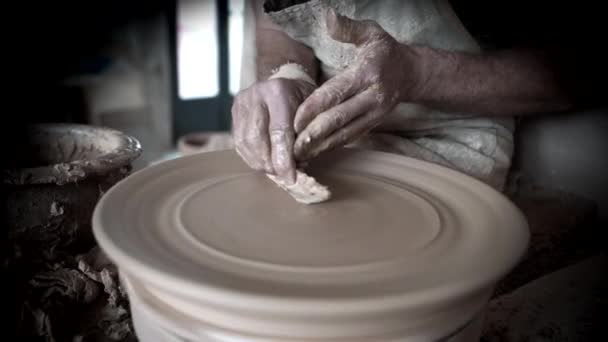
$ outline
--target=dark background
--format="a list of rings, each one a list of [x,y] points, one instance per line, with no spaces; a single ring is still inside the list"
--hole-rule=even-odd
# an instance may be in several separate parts
[[[171,106],[167,141],[174,142],[183,134],[194,131],[229,130],[231,97],[228,92],[227,41],[227,0],[207,0],[217,2],[220,71],[219,75],[220,95],[214,98],[185,101],[177,97],[176,73],[176,1],[144,1],[92,0],[88,1],[48,1],[14,2],[3,5],[5,45],[2,54],[9,59],[4,65],[5,117],[0,137],[9,147],[16,123],[49,122],[86,122],[85,103],[81,89],[61,85],[62,80],[83,72],[101,70],[110,62],[100,57],[99,51],[130,23],[152,17],[164,17],[169,46]],[[548,63],[560,71],[562,85],[578,98],[577,108],[569,113],[541,115],[521,121],[517,133],[515,166],[539,181],[575,192],[598,201],[608,214],[608,181],[605,170],[608,165],[605,149],[608,143],[605,132],[608,128],[606,94],[607,65],[605,15],[602,2],[508,1],[454,0],[450,2],[466,27],[488,52],[518,47],[538,49],[546,54]],[[154,142],[141,140],[146,154]],[[144,131],[148,128],[136,121],[129,124]],[[154,140],[154,131],[149,140]]]
[[[92,71],[103,68],[108,61],[96,57],[99,48],[108,42],[112,33],[134,20],[162,13],[168,18],[171,42],[175,47],[175,1],[142,1],[94,0],[90,1],[42,1],[24,2],[3,12],[7,19],[4,35],[11,42],[5,45],[4,54],[13,60],[4,66],[15,79],[6,85],[16,96],[11,96],[20,112],[18,119],[23,122],[50,121],[82,121],[82,103],[78,103],[78,96],[57,85],[62,79],[81,72]],[[574,90],[588,95],[606,91],[599,85],[601,76],[605,75],[605,55],[604,51],[605,31],[600,2],[500,1],[452,0],[452,4],[464,24],[487,50],[496,50],[524,45],[551,51],[553,61],[569,71],[568,77],[577,81]],[[221,99],[209,109],[179,101],[174,102],[175,117],[188,116],[185,125],[191,124],[193,129],[227,129],[229,125],[226,63],[222,63],[220,75]],[[220,62],[226,58],[226,1],[218,0],[219,8]],[[194,112],[218,111],[220,118],[204,122],[206,116],[200,115],[198,121]],[[172,61],[175,65],[175,49],[172,49]],[[180,127],[180,133],[188,129]],[[173,86],[174,96],[177,89]]]

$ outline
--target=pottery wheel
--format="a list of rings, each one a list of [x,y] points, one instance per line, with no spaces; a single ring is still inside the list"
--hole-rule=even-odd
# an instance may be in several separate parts
[[[221,298],[231,300],[237,296],[242,303],[264,299],[266,305],[281,305],[291,300],[351,300],[382,301],[392,296],[409,301],[423,301],[430,296],[437,299],[487,286],[511,268],[523,253],[528,239],[527,226],[521,213],[499,193],[478,181],[446,168],[401,156],[377,152],[343,149],[318,158],[307,171],[331,189],[333,197],[328,202],[315,205],[299,204],[264,176],[247,168],[234,151],[203,153],[168,161],[135,173],[109,191],[101,201],[94,215],[94,230],[100,244],[124,271],[163,289],[178,288],[189,296]]]

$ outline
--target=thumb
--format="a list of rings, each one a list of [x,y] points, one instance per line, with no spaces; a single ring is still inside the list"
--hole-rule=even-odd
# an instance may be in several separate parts
[[[377,36],[383,32],[383,31],[376,22],[369,20],[358,21],[351,19],[336,12],[336,10],[330,7],[327,12],[326,19],[327,30],[332,39],[342,42],[360,45]]]

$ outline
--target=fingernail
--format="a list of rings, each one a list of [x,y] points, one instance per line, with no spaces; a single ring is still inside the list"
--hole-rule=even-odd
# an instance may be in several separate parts
[[[295,171],[293,170],[289,170],[291,171],[287,172],[286,177],[291,184],[294,184],[296,182],[296,178]]]
[[[334,8],[330,7],[327,9],[326,16],[326,25],[330,28],[335,26],[337,21],[337,13]]]
[[[337,18],[339,14],[337,12],[333,7],[329,7],[328,9],[328,13],[327,14],[335,18]]]
[[[292,168],[281,168],[275,167],[275,175],[282,180],[289,184],[291,184],[295,183],[295,170]]]
[[[271,162],[266,161],[264,164],[264,168],[266,171],[266,173],[273,174],[275,174],[276,173],[273,166]]]

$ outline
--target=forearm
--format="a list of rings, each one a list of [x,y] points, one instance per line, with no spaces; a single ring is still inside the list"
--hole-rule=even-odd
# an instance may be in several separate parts
[[[442,51],[424,47],[417,47],[413,49],[419,56],[420,70],[418,86],[411,92],[409,101],[448,111],[476,113],[495,116],[566,110],[573,105],[573,100],[561,86],[555,73],[540,54],[526,50],[514,50],[490,54],[472,54]]]
[[[313,80],[316,80],[318,75],[318,64],[312,50],[303,44],[294,40],[290,37],[271,21],[263,12],[263,1],[257,0],[254,2],[256,23],[256,54],[257,76],[257,80],[265,80],[271,75],[273,70],[288,62],[300,64],[305,68]]]

